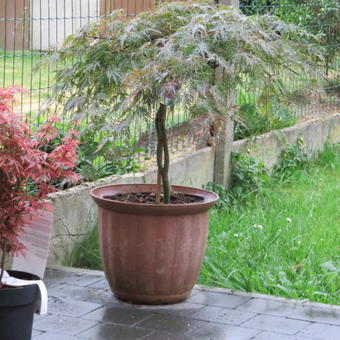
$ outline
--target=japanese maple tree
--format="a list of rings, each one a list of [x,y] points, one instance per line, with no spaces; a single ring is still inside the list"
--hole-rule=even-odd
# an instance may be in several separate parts
[[[52,118],[34,132],[31,127],[11,110],[15,101],[14,95],[18,92],[25,92],[22,88],[11,88],[0,88],[0,210],[0,249],[1,257],[0,288],[4,270],[6,255],[25,251],[18,238],[28,223],[33,212],[37,209],[44,206],[44,198],[51,192],[56,190],[56,184],[65,179],[69,181],[78,181],[78,176],[74,171],[77,155],[76,149],[79,143],[74,137],[75,133],[71,131],[66,137],[62,138],[59,145],[54,145],[50,152],[45,152],[44,146],[48,143],[52,143],[60,135],[54,124],[57,118]]]
[[[170,159],[166,127],[166,117],[168,112],[177,108],[194,116],[218,115],[226,118],[233,114],[235,103],[231,99],[238,87],[246,84],[255,89],[266,89],[267,94],[286,102],[289,93],[281,76],[287,72],[307,74],[316,82],[320,75],[317,66],[318,61],[322,59],[322,53],[309,42],[315,38],[298,27],[283,22],[269,15],[249,17],[230,7],[210,4],[203,1],[167,2],[156,9],[128,18],[123,11],[117,10],[106,18],[85,27],[78,33],[67,38],[62,49],[58,50],[49,60],[65,67],[59,68],[56,78],[57,85],[51,99],[52,107],[61,107],[63,111],[86,123],[86,128],[100,130],[104,133],[113,132],[106,140],[112,140],[115,134],[127,129],[134,119],[153,119],[157,137],[157,158],[158,174],[156,202],[160,202],[161,182],[163,187],[163,203],[170,204],[171,190],[168,171]]]

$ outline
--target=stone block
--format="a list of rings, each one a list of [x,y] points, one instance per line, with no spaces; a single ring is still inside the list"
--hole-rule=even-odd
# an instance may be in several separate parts
[[[303,329],[310,324],[309,322],[289,319],[281,317],[277,317],[266,315],[258,315],[250,320],[242,324],[242,327],[259,329],[260,330],[272,331],[273,332],[291,335],[295,334]]]

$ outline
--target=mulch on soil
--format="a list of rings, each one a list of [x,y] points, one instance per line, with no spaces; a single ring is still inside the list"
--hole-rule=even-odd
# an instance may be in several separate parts
[[[151,192],[134,192],[132,193],[123,193],[112,195],[107,195],[102,198],[123,202],[134,203],[155,204],[155,193]],[[171,193],[171,204],[186,204],[202,202],[204,200],[202,197],[176,192]]]

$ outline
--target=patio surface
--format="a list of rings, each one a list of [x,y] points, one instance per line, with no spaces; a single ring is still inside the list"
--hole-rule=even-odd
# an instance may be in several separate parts
[[[296,340],[309,339],[340,340],[340,306],[334,306],[291,300],[263,295],[196,286],[191,295],[185,302],[176,305],[158,306],[139,306],[123,303],[115,299],[111,292],[102,272],[64,268],[48,268],[44,279],[49,293],[49,314],[35,317],[33,336],[33,340],[74,340],[79,339],[108,340],[150,339],[161,340],[213,339],[244,340]]]

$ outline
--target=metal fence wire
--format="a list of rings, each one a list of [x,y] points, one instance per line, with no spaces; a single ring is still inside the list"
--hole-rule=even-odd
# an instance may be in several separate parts
[[[15,109],[25,119],[37,124],[41,123],[38,113],[43,110],[54,83],[54,72],[49,65],[36,67],[44,58],[60,48],[66,37],[77,32],[81,27],[106,16],[114,10],[123,8],[128,16],[133,16],[139,12],[151,10],[158,4],[160,0],[0,0],[0,87],[18,86],[29,90],[29,95],[21,95]],[[324,70],[328,77],[327,81],[315,91],[309,85],[308,74],[290,76],[285,79],[291,89],[293,94],[289,108],[296,116],[301,117],[336,111],[339,107],[340,99],[340,56],[339,52],[340,38],[340,3],[336,0],[239,0],[240,10],[247,15],[270,13],[278,16],[283,20],[299,25],[322,37],[321,43],[326,52]],[[131,143],[135,145],[133,153],[128,152],[121,156],[127,169],[119,170],[111,163],[106,170],[108,174],[121,171],[128,171],[148,165],[154,154],[154,132],[151,125],[142,121],[135,124],[126,135],[117,135],[117,147],[128,147]],[[205,145],[206,141],[200,142],[198,146],[184,138],[188,116],[184,111],[179,114],[171,114],[168,119],[172,152],[180,152],[189,147],[194,148]],[[237,96],[238,105],[256,103],[256,98],[261,95],[262,88],[250,95],[245,89],[239,89]],[[99,168],[106,161],[101,157],[97,157],[93,164]],[[261,110],[274,110],[270,103],[266,103]],[[234,134],[238,138],[243,137],[242,128]],[[219,2],[225,2],[239,3],[235,0],[225,0]]]

